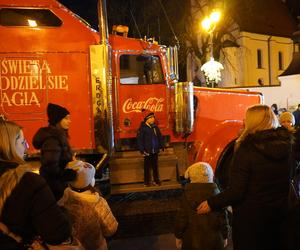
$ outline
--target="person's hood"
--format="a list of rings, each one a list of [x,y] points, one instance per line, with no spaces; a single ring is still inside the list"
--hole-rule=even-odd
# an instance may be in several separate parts
[[[279,160],[289,156],[291,152],[292,144],[294,140],[292,133],[285,129],[279,128],[277,129],[273,129],[256,132],[255,134],[251,134],[246,137],[245,142],[251,143],[256,149],[259,152],[265,156],[272,159]]]
[[[80,202],[86,202],[94,204],[94,203],[96,204],[99,200],[100,198],[99,193],[95,192],[93,193],[89,190],[82,192],[80,192],[80,193],[73,190],[69,187],[64,190],[64,194],[63,196],[58,202],[59,205],[62,206],[71,199],[74,200],[76,200]]]
[[[36,149],[41,149],[42,146],[45,141],[51,137],[54,137],[59,139],[62,137],[60,136],[65,136],[65,132],[61,129],[57,128],[53,126],[48,126],[50,127],[43,127],[38,130],[34,136],[32,141],[33,145]]]

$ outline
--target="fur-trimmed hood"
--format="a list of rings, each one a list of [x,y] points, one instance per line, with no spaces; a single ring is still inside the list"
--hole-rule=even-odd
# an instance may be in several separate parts
[[[64,195],[58,202],[58,203],[60,206],[64,206],[65,203],[71,199],[75,200],[78,202],[85,202],[93,204],[94,203],[98,203],[100,199],[99,193],[95,192],[93,193],[89,190],[79,193],[75,191],[74,191],[69,187],[64,190]]]

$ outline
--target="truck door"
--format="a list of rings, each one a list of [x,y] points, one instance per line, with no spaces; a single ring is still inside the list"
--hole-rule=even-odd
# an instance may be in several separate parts
[[[167,90],[160,58],[158,55],[132,54],[121,54],[119,57],[119,72],[117,72],[117,80],[114,87],[115,106],[115,122],[117,137],[122,138],[126,138],[135,137],[138,129],[143,118],[141,111],[145,109],[155,113],[156,117],[156,121],[162,132],[168,127],[168,120],[167,111],[168,107],[167,102]]]

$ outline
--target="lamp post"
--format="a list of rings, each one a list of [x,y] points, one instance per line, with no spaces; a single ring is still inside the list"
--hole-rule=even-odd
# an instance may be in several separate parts
[[[201,70],[202,71],[203,71],[205,76],[208,83],[212,83],[212,88],[214,88],[214,83],[221,81],[221,70],[224,69],[222,64],[214,60],[213,53],[213,33],[215,29],[217,24],[219,21],[221,17],[221,12],[216,10],[213,10],[210,15],[204,18],[204,19],[201,23],[202,28],[209,34],[210,59],[209,61],[202,65]]]

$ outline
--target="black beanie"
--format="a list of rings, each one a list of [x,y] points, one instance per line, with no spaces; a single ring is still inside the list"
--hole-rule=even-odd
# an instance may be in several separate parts
[[[50,125],[54,125],[54,126],[58,123],[65,117],[69,114],[71,113],[65,108],[56,104],[49,103],[47,107],[47,109],[48,121]]]

